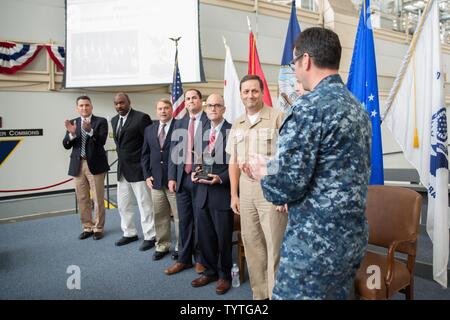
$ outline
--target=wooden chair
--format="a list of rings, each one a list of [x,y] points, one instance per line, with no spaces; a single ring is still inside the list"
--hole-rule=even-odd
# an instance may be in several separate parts
[[[245,258],[245,254],[244,247],[241,235],[240,219],[240,215],[234,214],[234,226],[233,231],[236,232],[237,237],[237,241],[233,244],[237,244],[237,264],[238,262],[240,280],[241,284],[245,281],[245,267],[246,263]]]
[[[355,282],[355,294],[361,298],[374,300],[383,299],[388,299],[399,291],[406,295],[406,299],[410,300],[414,299],[414,271],[422,198],[420,194],[415,191],[400,187],[378,186],[369,186],[368,196],[366,208],[366,214],[369,226],[369,244],[387,248],[387,255],[380,254],[368,251],[356,275]],[[378,266],[381,274],[380,284],[379,288],[371,288],[376,286],[373,276],[377,272],[371,271],[370,266]],[[406,264],[393,256],[397,252],[408,255]]]

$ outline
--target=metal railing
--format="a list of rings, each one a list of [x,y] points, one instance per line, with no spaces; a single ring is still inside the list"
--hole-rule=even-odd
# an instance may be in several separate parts
[[[109,206],[105,209],[111,209],[111,203],[112,203],[110,195],[110,191],[111,187],[109,175],[112,174],[116,174],[117,172],[118,171],[114,171],[108,170],[110,171],[107,171],[105,176],[106,182],[105,186],[106,192],[106,200]],[[107,160],[109,164],[109,156],[108,156],[110,152],[114,152],[117,150],[115,149],[108,149],[107,151],[106,149]],[[75,212],[78,213],[78,205],[76,193],[74,194],[75,200]],[[115,165],[118,161],[118,159],[116,159],[110,164],[108,165],[111,167]],[[92,204],[92,208],[94,206],[93,202],[91,200]],[[114,203],[115,207],[116,206],[118,204]]]

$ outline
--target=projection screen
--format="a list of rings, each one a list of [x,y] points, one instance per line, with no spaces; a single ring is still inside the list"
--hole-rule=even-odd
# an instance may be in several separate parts
[[[178,57],[181,79],[183,83],[205,82],[201,52],[199,30],[199,0],[66,0],[66,49],[65,88],[74,88],[139,85],[164,84],[172,83],[175,53],[175,43],[168,38],[181,38],[178,44]]]

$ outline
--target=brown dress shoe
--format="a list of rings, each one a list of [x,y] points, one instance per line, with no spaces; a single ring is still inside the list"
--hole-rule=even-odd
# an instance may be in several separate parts
[[[170,275],[180,272],[185,269],[191,268],[194,265],[190,264],[185,264],[178,262],[176,262],[170,267],[166,269],[165,270],[165,274]]]
[[[217,283],[216,292],[219,295],[225,294],[230,288],[231,286],[231,284],[229,280],[221,279],[219,279]]]
[[[201,287],[206,285],[212,282],[217,280],[217,276],[209,276],[203,275],[198,278],[192,281],[191,283],[192,287]]]
[[[200,263],[196,262],[195,265],[195,271],[199,274],[203,273],[204,272],[206,268]]]

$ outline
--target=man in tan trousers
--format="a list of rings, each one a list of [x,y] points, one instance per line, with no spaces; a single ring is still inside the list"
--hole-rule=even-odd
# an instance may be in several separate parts
[[[161,99],[157,102],[156,109],[156,113],[159,121],[153,123],[145,129],[142,151],[141,163],[146,184],[150,188],[153,202],[153,209],[155,222],[156,240],[156,249],[152,260],[159,260],[169,253],[171,245],[171,216],[173,213],[176,238],[175,248],[172,252],[172,259],[177,261],[178,257],[179,223],[175,193],[168,190],[168,164],[170,153],[170,143],[174,125],[176,121],[173,117],[173,110],[171,101],[167,99]]]
[[[87,96],[79,96],[76,101],[76,108],[80,117],[70,120],[65,120],[65,127],[67,131],[63,140],[63,145],[65,149],[72,150],[68,174],[74,177],[77,201],[80,209],[80,215],[83,231],[79,236],[80,241],[92,236],[94,240],[100,240],[103,236],[105,220],[104,193],[104,177],[109,168],[105,151],[104,146],[106,142],[108,133],[108,125],[106,119],[92,114],[93,110],[91,99]],[[95,217],[92,219],[92,209],[91,204],[90,191],[93,197]]]
[[[263,83],[257,75],[247,75],[240,81],[240,93],[246,112],[234,122],[227,145],[226,151],[230,154],[229,172],[231,189],[231,207],[235,213],[240,214],[242,235],[252,291],[254,300],[270,299],[272,292],[276,273],[279,263],[279,253],[281,242],[283,238],[287,222],[287,214],[284,207],[277,207],[265,200],[260,183],[251,176],[248,164],[250,154],[259,154],[270,158],[275,152],[278,129],[281,125],[284,115],[281,111],[263,105]]]

